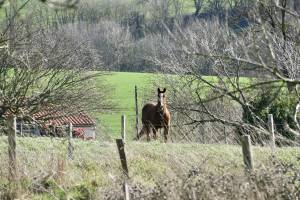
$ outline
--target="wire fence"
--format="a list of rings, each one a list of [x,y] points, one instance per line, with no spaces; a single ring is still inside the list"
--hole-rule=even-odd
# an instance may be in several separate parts
[[[62,199],[60,195],[65,194],[72,196],[72,191],[76,190],[78,183],[84,182],[88,185],[80,185],[80,191],[90,191],[88,187],[97,188],[92,190],[98,195],[108,192],[99,188],[108,188],[121,196],[123,195],[122,188],[123,180],[124,176],[118,155],[118,150],[114,143],[106,143],[102,141],[86,141],[75,139],[70,141],[71,137],[68,137],[68,127],[66,127],[66,137],[60,138],[52,137],[37,138],[29,137],[16,137],[16,152],[18,163],[16,168],[17,180],[27,181],[20,186],[19,193],[41,194],[45,193],[55,199]],[[236,168],[241,166],[244,151],[244,163],[248,171],[258,166],[260,156],[255,157],[256,154],[252,155],[250,136],[244,141],[245,145],[243,152],[239,146],[222,147],[225,148],[219,152],[215,150],[210,151],[213,147],[206,148],[203,146],[192,144],[188,146],[181,144],[173,144],[163,145],[143,143],[126,143],[122,148],[128,159],[127,174],[136,181],[144,172],[137,171],[142,167],[146,170],[148,175],[155,180],[160,180],[164,173],[168,173],[168,175],[180,174],[180,176],[196,166],[205,166],[212,167],[216,164],[218,171],[220,166],[220,158],[226,157],[225,171]],[[7,161],[9,158],[7,151],[0,151],[0,158],[3,164],[0,170],[0,178],[9,177],[8,170],[10,166]],[[150,165],[151,161],[155,163],[157,158],[160,164],[168,161],[170,169],[159,173],[160,166],[155,168],[156,164]],[[132,183],[130,180],[125,179],[127,187],[127,193],[133,194]],[[0,149],[8,149],[8,143],[2,140],[6,138],[0,138]],[[70,145],[72,145],[72,156],[70,156]],[[271,156],[271,151],[263,150]],[[145,166],[145,158],[150,160]],[[112,184],[114,187],[107,187]],[[210,165],[213,161],[214,165]],[[57,189],[60,193],[56,193]]]

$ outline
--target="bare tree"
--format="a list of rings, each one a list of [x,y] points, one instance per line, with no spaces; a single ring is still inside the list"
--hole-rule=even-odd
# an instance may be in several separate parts
[[[254,103],[255,99],[263,91],[266,96],[268,90],[273,91],[264,108],[268,108],[280,95],[285,94],[292,98],[297,97],[298,101],[294,101],[293,122],[288,117],[283,120],[283,129],[299,142],[299,126],[298,121],[299,101],[298,91],[299,77],[299,42],[297,42],[299,33],[299,16],[283,2],[265,1],[259,1],[252,10],[252,25],[238,33],[230,29],[226,24],[217,22],[200,22],[184,30],[179,27],[177,32],[169,32],[171,44],[164,46],[165,57],[153,59],[156,63],[171,72],[180,75],[184,81],[180,88],[189,88],[192,101],[179,106],[173,107],[188,118],[188,124],[195,124],[219,123],[236,128],[237,137],[240,134],[250,134],[254,141],[264,144],[269,135],[264,120],[259,116]],[[233,118],[210,105],[216,105],[223,99],[234,108],[241,110],[241,115],[237,118]],[[201,71],[202,67],[209,67],[215,76],[212,81],[202,75]],[[292,144],[291,138],[282,133],[277,138],[279,142]],[[178,90],[178,94],[183,90]]]
[[[224,12],[226,4],[225,6],[225,3],[227,3],[223,0],[209,0],[208,3],[209,7],[209,11],[214,14],[222,14]]]
[[[76,8],[76,7],[80,0],[36,0],[41,2],[47,4],[50,6],[58,8]],[[1,8],[3,4],[7,1],[11,4],[16,4],[17,1],[13,0],[1,0],[0,3],[0,8]],[[29,1],[30,0],[26,0],[24,4],[26,5]],[[23,7],[21,8],[20,6],[21,10]]]
[[[69,34],[62,29],[58,27],[54,30],[46,26],[44,27],[32,19],[34,16],[21,21],[17,18],[19,13],[29,1],[27,1],[19,7],[16,0],[9,0],[10,5],[5,25],[1,27],[0,54],[0,129],[7,133],[8,137],[9,171],[10,176],[9,189],[9,199],[17,199],[19,184],[18,185],[16,146],[16,126],[15,119],[18,117],[34,120],[32,116],[37,112],[50,107],[54,109],[60,109],[63,113],[72,112],[77,112],[89,107],[91,102],[87,95],[93,94],[93,87],[87,83],[93,78],[97,77],[97,73],[86,70],[92,70],[94,66],[94,56],[93,51],[89,50],[90,46],[88,41],[83,42],[74,40]],[[68,4],[59,4],[59,6],[67,7]]]
[[[101,58],[92,46],[90,41],[75,35],[66,26],[53,28],[43,25],[32,23],[32,15],[30,20],[19,21],[14,19],[14,23],[8,23],[6,28],[2,32],[3,37],[1,42],[0,73],[0,121],[4,121],[7,115],[12,115],[25,118],[32,118],[33,114],[45,108],[50,107],[61,110],[65,113],[106,109],[112,108],[104,96],[107,91],[104,86],[102,91],[96,90],[96,78],[103,74],[93,71],[101,62]],[[9,30],[13,24],[14,34],[10,34]],[[9,22],[12,22],[11,17]]]

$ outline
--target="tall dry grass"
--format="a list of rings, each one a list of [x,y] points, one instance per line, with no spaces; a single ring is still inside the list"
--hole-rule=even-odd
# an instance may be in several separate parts
[[[299,199],[299,192],[300,180],[299,176],[300,162],[300,148],[286,148],[278,149],[275,157],[272,157],[269,148],[254,147],[255,171],[249,174],[244,172],[241,148],[237,146],[214,144],[209,145],[193,144],[183,144],[152,142],[148,143],[138,142],[129,142],[125,145],[129,168],[131,199],[239,199]],[[54,138],[17,138],[18,182],[18,199],[123,199],[121,166],[117,151],[116,144],[96,141],[88,141],[74,140],[74,159],[67,159],[67,140]],[[0,137],[0,158],[1,162],[0,173],[0,199],[8,199],[9,191],[7,157],[7,137]]]

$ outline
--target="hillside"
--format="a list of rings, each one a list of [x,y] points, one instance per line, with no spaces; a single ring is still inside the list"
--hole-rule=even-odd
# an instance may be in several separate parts
[[[67,142],[63,139],[52,138],[17,138],[17,154],[19,166],[18,170],[22,184],[23,199],[67,199],[67,197],[75,199],[113,199],[121,195],[121,166],[115,143],[107,143],[91,141],[74,140],[74,160],[66,159]],[[210,198],[222,194],[222,190],[231,188],[239,195],[246,191],[247,177],[244,175],[241,146],[224,145],[182,144],[153,142],[147,143],[129,142],[126,146],[129,167],[130,185],[136,187],[135,192],[142,191],[142,193],[148,192],[148,200],[160,184],[162,191],[158,192],[166,195],[177,194],[189,189],[184,187],[175,188],[181,184],[183,180],[188,181],[187,177],[195,176],[195,180],[202,180],[202,185],[194,186],[198,192],[213,183],[215,187],[204,191],[214,193]],[[263,185],[255,189],[265,193],[266,187],[271,187],[273,192],[279,191],[278,184],[290,184],[285,177],[294,176],[294,172],[299,172],[300,167],[299,163],[300,153],[300,148],[283,148],[277,149],[275,158],[271,158],[270,149],[266,148],[254,147],[255,170],[251,179],[253,184],[264,184],[268,181],[279,181],[273,186]],[[0,137],[0,159],[2,164],[0,170],[0,199],[2,199],[7,185],[7,137]],[[246,188],[241,188],[237,192],[235,186],[243,184]],[[296,181],[300,181],[300,177],[296,177]]]

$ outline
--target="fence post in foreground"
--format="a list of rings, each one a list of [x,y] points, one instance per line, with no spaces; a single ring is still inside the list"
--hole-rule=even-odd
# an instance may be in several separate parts
[[[138,97],[137,90],[137,86],[135,86],[135,104],[136,118],[136,135],[137,139],[139,135],[139,121],[138,106]]]
[[[252,170],[253,168],[253,159],[251,145],[251,140],[250,135],[243,135],[242,138],[242,144],[243,158],[245,166],[247,170]]]
[[[20,136],[24,137],[22,136],[24,136],[23,133],[23,119],[20,123]]]
[[[228,144],[228,136],[226,130],[226,126],[224,125],[223,129],[225,140],[225,144]]]
[[[272,152],[273,154],[275,151],[275,146],[276,148],[275,140],[275,136],[274,125],[273,114],[269,114],[268,117],[268,126],[270,133],[270,144]]]
[[[116,139],[116,141],[120,158],[123,172],[124,178],[123,188],[124,194],[124,200],[128,200],[130,199],[129,192],[128,183],[129,175],[127,163],[124,145],[124,143],[122,139]]]
[[[123,114],[121,118],[121,137],[125,145],[126,141],[125,143],[126,135],[126,118],[124,114]]]
[[[6,123],[8,138],[8,145],[9,163],[9,177],[11,181],[16,180],[17,176],[16,155],[16,117],[12,116],[8,116],[7,119],[7,125]]]
[[[16,151],[16,117],[12,115],[9,115],[6,120],[6,124],[8,139],[8,154],[9,158],[8,162],[9,174],[9,195],[11,199],[15,199],[16,198],[18,193],[17,170]]]
[[[72,123],[70,123],[68,129],[69,127],[68,132],[69,132],[68,135],[68,158],[72,159],[73,157],[73,152],[74,148],[72,143],[72,139],[73,135],[72,136],[73,127]]]

